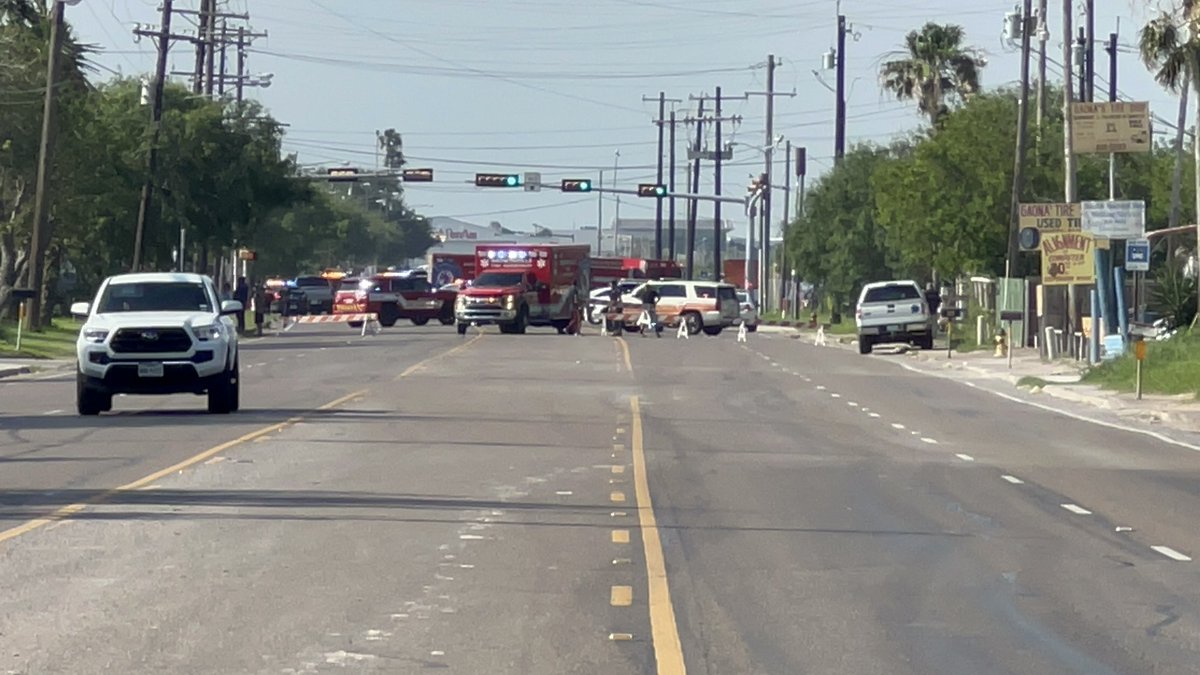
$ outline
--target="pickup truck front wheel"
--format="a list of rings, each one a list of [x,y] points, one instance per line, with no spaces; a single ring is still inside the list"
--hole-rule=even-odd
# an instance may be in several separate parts
[[[237,411],[240,406],[240,382],[238,365],[236,359],[230,370],[220,376],[208,391],[208,398],[207,402],[208,412],[214,414],[227,414]]]
[[[84,376],[78,372],[77,377],[77,413],[83,416],[95,416],[112,409],[112,396],[88,387],[84,383]]]
[[[870,336],[860,335],[858,341],[859,354],[866,355],[872,353],[872,342]]]

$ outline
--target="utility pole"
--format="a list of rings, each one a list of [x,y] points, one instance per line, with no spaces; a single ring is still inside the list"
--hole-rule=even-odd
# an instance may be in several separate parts
[[[789,227],[790,199],[791,193],[792,148],[790,139],[785,144],[784,202],[782,212],[780,232],[781,232],[780,265],[779,263],[781,285],[779,297],[781,311],[785,310],[785,301],[791,278],[788,272],[786,255],[787,251],[787,235]]]
[[[795,165],[795,173],[798,178],[798,187],[796,217],[797,222],[806,217],[804,208],[806,171],[807,147],[801,147],[796,150]],[[795,301],[793,317],[799,319],[799,291],[800,287],[798,269],[797,274],[793,274],[795,287]]]
[[[762,196],[761,217],[761,231],[759,237],[759,256],[760,262],[757,276],[761,304],[768,309],[772,308],[774,295],[772,291],[773,279],[771,272],[770,236],[772,216],[771,185],[773,185],[773,160],[776,141],[774,134],[774,101],[777,96],[795,97],[795,92],[775,92],[775,67],[781,64],[772,53],[767,59],[767,89],[763,92],[746,92],[746,96],[761,95],[766,96],[766,124],[764,154],[764,165],[768,188]]]
[[[1007,252],[1005,277],[1010,278],[1017,275],[1019,258],[1019,224],[1020,202],[1023,186],[1027,139],[1031,36],[1034,25],[1032,13],[1032,0],[1024,0],[1021,22],[1022,27],[1021,44],[1021,84],[1018,117],[1015,160],[1010,205],[1010,227]]]
[[[656,100],[658,104],[658,115],[654,123],[657,125],[657,163],[656,184],[664,185],[664,143],[666,116],[665,106],[667,102],[676,103],[683,102],[679,99],[667,99],[664,92],[660,92],[656,98],[648,98],[643,96],[642,101]],[[656,208],[654,258],[661,259],[663,247],[663,199],[656,199]],[[672,125],[672,136],[674,130]]]
[[[691,185],[691,190],[694,194],[699,192],[701,151],[703,136],[703,125],[705,98],[701,97],[698,103],[695,143],[693,148],[694,160],[692,164]],[[688,207],[687,242],[686,271],[688,280],[693,280],[695,271],[694,260],[698,211],[698,202],[689,199]]]
[[[1047,45],[1049,37],[1048,26],[1046,19],[1048,10],[1047,5],[1047,0],[1039,0],[1037,27],[1039,41],[1038,60],[1037,119],[1038,136],[1040,141],[1043,120],[1046,110],[1046,99],[1045,95],[1047,71]]]
[[[219,59],[217,89],[218,96],[223,97],[225,93],[225,85],[227,69],[227,54],[228,40],[227,19],[221,18],[220,41],[221,46]]]
[[[845,151],[846,112],[845,89],[845,39],[847,31],[845,16],[839,13],[837,19],[837,25],[836,74],[835,146],[835,162],[839,161],[844,157]]]
[[[210,12],[210,4],[216,0],[200,0],[198,38],[195,42],[196,55],[192,86],[193,94],[202,94],[204,87],[206,52],[208,44],[204,37],[204,28],[207,24],[207,18]]]
[[[722,195],[722,165],[723,149],[722,129],[723,125],[721,120],[722,110],[722,88],[718,86],[715,91],[715,114],[716,122],[715,141],[716,149],[714,194],[718,197]],[[720,281],[722,277],[721,256],[722,242],[724,233],[721,220],[721,201],[714,201],[713,258],[713,281]]]
[[[598,210],[597,223],[596,256],[602,256],[602,235],[603,229],[602,225],[603,219],[603,192],[597,190],[597,208]],[[597,187],[603,190],[603,182],[604,170],[598,171],[598,178]]]
[[[214,93],[215,71],[216,22],[217,14],[217,0],[209,0],[209,11],[203,24],[206,47],[206,69],[205,92],[210,98]]]
[[[236,92],[236,100],[239,104],[243,102],[244,90],[246,76],[245,69],[246,39],[245,28],[239,26],[238,30],[237,45],[237,69]]]
[[[1072,114],[1073,90],[1072,76],[1073,70],[1073,5],[1072,0],[1063,0],[1063,77],[1064,153],[1064,202],[1075,203],[1077,199],[1075,155],[1072,140],[1073,118]],[[1067,289],[1068,301],[1068,329],[1073,330],[1078,324],[1078,317],[1075,284],[1069,284]]]
[[[1086,31],[1085,35],[1086,43],[1085,55],[1086,61],[1085,71],[1086,83],[1086,98],[1081,94],[1081,98],[1089,102],[1094,102],[1095,79],[1094,75],[1095,55],[1095,13],[1094,0],[1085,0]]]
[[[50,43],[47,64],[42,124],[37,165],[34,207],[34,219],[30,242],[28,269],[29,286],[33,293],[29,306],[29,325],[36,330],[42,327],[42,292],[45,251],[50,238],[50,230],[48,212],[48,184],[51,158],[56,142],[55,115],[59,65],[62,48],[65,4],[60,0],[53,0],[51,8]]]
[[[676,262],[676,201],[674,194],[676,187],[676,123],[676,111],[672,109],[669,120],[670,127],[669,138],[669,176],[668,193],[670,195],[669,204],[668,257],[672,262]]]
[[[152,109],[152,132],[148,154],[146,179],[143,185],[139,208],[135,234],[134,250],[131,271],[140,271],[142,259],[142,245],[157,171],[159,139],[161,135],[161,123],[168,54],[171,36],[170,29],[173,0],[163,0],[161,25],[158,42],[158,49],[155,80],[153,84]]]
[[[1077,51],[1076,55],[1078,58],[1078,92],[1076,100],[1079,102],[1087,102],[1087,48],[1085,32],[1085,27],[1079,26],[1077,34]]]

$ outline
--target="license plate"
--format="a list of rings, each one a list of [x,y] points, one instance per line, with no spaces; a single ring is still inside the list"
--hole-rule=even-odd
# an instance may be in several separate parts
[[[138,376],[141,378],[161,378],[164,374],[164,367],[162,363],[138,363]]]
[[[887,331],[891,333],[899,332],[901,328],[899,325],[890,325],[888,326],[887,327]]]

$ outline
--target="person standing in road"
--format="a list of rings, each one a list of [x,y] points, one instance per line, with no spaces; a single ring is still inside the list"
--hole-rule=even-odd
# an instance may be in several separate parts
[[[245,276],[240,276],[237,280],[237,284],[234,290],[233,300],[241,303],[243,307],[243,311],[237,313],[236,317],[238,328],[238,333],[242,335],[245,331],[245,310],[248,309],[250,290]]]
[[[641,326],[640,333],[643,337],[647,328],[653,331],[657,337],[661,337],[661,327],[659,324],[656,309],[656,305],[660,298],[660,294],[653,285],[647,284],[641,295],[641,299],[643,304],[643,311],[646,321]]]
[[[253,307],[255,318],[256,329],[258,337],[262,337],[266,316],[270,314],[270,307],[271,299],[269,290],[264,283],[258,286],[253,301]]]

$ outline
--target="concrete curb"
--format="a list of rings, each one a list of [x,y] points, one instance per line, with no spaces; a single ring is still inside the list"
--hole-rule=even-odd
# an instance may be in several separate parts
[[[29,367],[23,366],[0,366],[0,379],[22,375],[31,373],[32,371]]]

